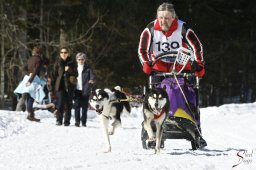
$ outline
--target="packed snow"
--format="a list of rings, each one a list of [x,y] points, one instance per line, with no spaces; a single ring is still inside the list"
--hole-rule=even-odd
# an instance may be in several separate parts
[[[0,169],[3,170],[101,170],[144,170],[181,170],[185,169],[204,170],[221,170],[232,169],[236,170],[245,169],[256,169],[256,102],[249,104],[230,104],[217,107],[201,108],[201,118],[203,135],[209,145],[203,149],[192,151],[190,142],[183,140],[176,140],[170,139],[165,141],[165,148],[161,150],[161,154],[154,154],[154,150],[143,150],[140,137],[141,129],[141,123],[143,119],[141,107],[133,108],[130,115],[126,114],[122,117],[122,125],[111,138],[112,149],[112,153],[103,153],[102,150],[105,145],[101,128],[97,115],[94,111],[89,110],[88,115],[87,127],[74,127],[74,116],[69,127],[55,125],[55,118],[53,114],[47,111],[38,110],[35,115],[41,119],[41,123],[31,122],[26,119],[26,112],[20,112],[0,110]]]

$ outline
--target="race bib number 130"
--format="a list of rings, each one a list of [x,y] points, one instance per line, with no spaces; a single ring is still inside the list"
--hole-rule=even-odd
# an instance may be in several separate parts
[[[170,42],[163,42],[159,41],[155,43],[157,46],[158,53],[159,52],[166,52],[176,49],[180,48],[179,47],[179,43],[174,41],[175,42],[168,43]]]

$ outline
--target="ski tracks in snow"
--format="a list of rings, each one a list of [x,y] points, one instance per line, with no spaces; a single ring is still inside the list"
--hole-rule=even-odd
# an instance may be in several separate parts
[[[166,140],[165,144],[165,148],[161,150],[159,155],[155,155],[153,150],[146,150],[142,149],[141,138],[141,123],[143,119],[142,114],[138,111],[133,111],[133,116],[124,116],[122,120],[122,128],[118,128],[113,136],[111,136],[112,152],[107,154],[101,152],[105,144],[98,120],[95,114],[91,110],[88,114],[88,127],[75,127],[73,118],[69,127],[59,126],[55,126],[55,118],[51,113],[43,111],[36,112],[36,116],[41,118],[41,123],[37,123],[26,120],[26,113],[22,112],[18,112],[0,111],[0,170],[16,170],[16,169],[29,170],[33,169],[40,170],[96,170],[111,170],[115,169],[130,170],[144,169],[163,170],[175,169],[179,170],[192,169],[218,170],[231,169],[233,165],[238,164],[237,153],[243,149],[254,150],[255,148],[256,132],[251,129],[256,129],[255,119],[256,115],[252,112],[244,114],[230,114],[223,108],[208,108],[202,110],[202,125],[203,135],[209,145],[205,148],[200,150],[192,151],[190,142],[185,140]],[[240,169],[256,169],[256,155],[253,155],[251,164],[242,163],[236,167]]]

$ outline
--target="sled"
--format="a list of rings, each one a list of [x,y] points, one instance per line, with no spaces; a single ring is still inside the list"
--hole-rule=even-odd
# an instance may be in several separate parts
[[[206,141],[202,138],[200,126],[199,95],[198,97],[199,83],[199,78],[193,73],[184,72],[183,70],[186,64],[190,61],[194,60],[193,56],[193,52],[187,49],[182,48],[178,50],[160,54],[161,55],[156,56],[156,60],[154,61],[153,65],[159,61],[165,59],[168,61],[173,62],[173,67],[171,72],[167,73],[161,73],[157,72],[153,73],[154,76],[162,77],[162,81],[158,83],[152,83],[152,75],[149,78],[149,88],[156,87],[161,87],[165,86],[170,102],[170,109],[169,114],[165,121],[163,125],[163,132],[161,144],[161,148],[164,148],[164,141],[168,139],[183,139],[188,140],[191,144],[192,150],[196,150],[203,147],[207,145]],[[155,149],[155,141],[148,141],[148,136],[146,130],[142,127],[141,137],[142,143],[142,147],[145,149]],[[178,63],[182,69],[176,72],[175,68]],[[152,123],[153,131],[155,128]]]

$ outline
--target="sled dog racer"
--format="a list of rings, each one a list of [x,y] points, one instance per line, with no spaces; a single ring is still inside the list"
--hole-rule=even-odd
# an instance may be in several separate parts
[[[141,63],[143,67],[143,71],[147,74],[152,76],[152,84],[159,85],[165,77],[156,76],[153,72],[171,72],[173,69],[177,72],[181,71],[191,73],[195,73],[199,77],[203,77],[205,73],[203,55],[203,50],[202,45],[199,39],[192,29],[188,27],[186,23],[182,21],[177,17],[173,4],[169,3],[163,3],[158,7],[157,12],[157,16],[155,20],[148,24],[141,34],[140,39],[138,50],[139,58]],[[188,95],[191,100],[187,104],[190,102],[193,103],[193,107],[198,109],[193,112],[190,105],[188,110],[183,98],[179,98],[176,96],[182,96],[182,90],[176,89],[172,87],[168,93],[172,108],[169,113],[169,116],[175,115],[179,113],[179,109],[175,110],[176,106],[181,109],[182,108],[185,113],[190,116],[197,115],[193,117],[197,122],[197,126],[201,134],[200,121],[200,113],[198,105],[198,93],[197,89],[193,89],[189,90],[190,87],[183,83],[185,78],[180,77],[175,84],[179,84],[184,87],[185,91],[191,91],[191,94],[185,94],[184,97]],[[173,61],[168,61],[168,59],[162,59],[153,65],[151,64],[156,61],[156,57],[160,54],[181,49],[179,48],[183,47],[192,51],[194,56],[194,60],[189,62],[185,63],[185,66],[177,64],[174,65]],[[207,146],[206,142],[200,134],[200,140],[201,146]],[[173,78],[169,78],[170,82],[174,80]]]
[[[151,67],[152,61],[155,61],[155,56],[165,52],[168,52],[172,50],[176,50],[181,47],[189,48],[194,52],[195,60],[197,62],[189,63],[185,66],[184,71],[195,71],[197,76],[202,77],[205,72],[204,68],[203,51],[202,45],[194,31],[188,27],[186,23],[178,19],[173,4],[168,3],[164,3],[158,7],[157,12],[157,19],[148,24],[141,34],[140,39],[138,51],[140,61],[143,66],[143,71],[147,74],[151,74],[153,70],[160,72],[170,72],[172,67],[172,63],[161,61],[157,62],[153,67]],[[175,68],[176,72],[180,70],[179,65]]]

